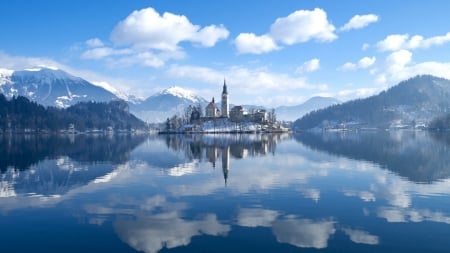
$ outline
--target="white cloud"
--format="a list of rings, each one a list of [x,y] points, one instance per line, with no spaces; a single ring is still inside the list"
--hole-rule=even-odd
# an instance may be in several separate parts
[[[233,90],[233,103],[259,103],[263,102],[268,106],[278,105],[281,101],[284,105],[288,98],[294,96],[293,91],[297,92],[301,90],[308,91],[324,91],[328,89],[328,86],[324,84],[312,84],[308,82],[306,78],[292,76],[287,74],[271,72],[265,68],[248,68],[239,66],[235,66],[220,70],[204,67],[184,65],[173,65],[167,70],[166,75],[171,78],[182,79],[185,81],[189,79],[198,82],[204,83],[204,87],[213,85],[216,86],[225,76],[229,90]],[[217,90],[208,90],[209,93],[200,93],[205,97],[210,97],[215,95]],[[299,102],[298,97],[291,101]]]
[[[86,45],[90,47],[103,47],[104,45],[104,44],[100,39],[96,38],[91,38],[93,39],[90,39],[86,41]]]
[[[363,69],[367,68],[371,66],[376,62],[376,58],[374,57],[363,57],[356,63],[347,62],[337,69],[339,70],[346,71],[350,70]]]
[[[243,54],[247,53],[256,54],[260,54],[265,53],[279,49],[274,40],[270,37],[266,35],[258,36],[252,33],[240,33],[236,38],[234,43],[235,43],[238,53]]]
[[[108,47],[98,47],[96,48],[90,49],[84,52],[81,56],[82,59],[96,59],[96,60],[105,58],[110,56],[123,55],[131,54],[134,52],[130,49],[116,49]]]
[[[327,42],[335,40],[338,36],[334,33],[335,27],[328,21],[326,12],[321,9],[317,8],[311,11],[307,10],[298,10],[285,17],[277,18],[270,28],[270,32],[259,36],[252,33],[242,33],[237,36],[235,40],[235,44],[237,48],[238,53],[245,54],[243,53],[260,54],[265,53],[280,49],[278,42],[286,45],[290,45],[315,40],[321,42]]]
[[[405,45],[409,35],[405,34],[393,34],[395,35],[390,35],[388,36],[383,40],[377,43],[377,46],[380,51],[395,51],[400,49]]]
[[[312,72],[318,70],[320,67],[320,60],[316,58],[314,58],[310,60],[306,62],[305,62],[300,66],[297,68],[295,72],[300,74],[303,73],[308,72]]]
[[[376,81],[378,84],[389,85],[397,84],[399,82],[418,75],[422,75],[427,74],[445,78],[450,79],[450,62],[439,62],[431,61],[418,63],[414,63],[413,58],[413,53],[407,50],[399,50],[392,53],[386,57],[383,68],[377,71]]]
[[[348,31],[354,29],[359,29],[363,28],[367,26],[371,23],[377,22],[379,19],[379,17],[377,15],[373,14],[368,14],[366,15],[356,15],[351,18],[345,25],[340,28],[341,31]]]
[[[270,36],[277,40],[289,45],[302,42],[306,42],[310,40],[315,40],[323,42],[336,40],[337,36],[334,32],[336,28],[328,21],[326,12],[319,8],[317,8],[311,11],[307,10],[298,10],[286,17],[279,18],[271,25],[270,32]]]
[[[135,65],[147,66],[157,68],[165,65],[166,61],[173,60],[182,59],[187,55],[179,44],[183,42],[188,42],[195,46],[206,47],[212,47],[219,41],[227,38],[230,32],[222,25],[211,25],[203,27],[191,23],[186,16],[173,14],[167,12],[161,15],[152,8],[147,8],[132,12],[128,17],[118,23],[114,28],[111,34],[110,39],[113,44],[113,47],[106,47],[100,39],[94,38],[86,41],[87,48],[81,55],[81,59],[99,60],[103,60],[111,67],[129,67]]]
[[[358,66],[361,68],[367,68],[371,66],[375,63],[376,59],[375,57],[364,57],[358,62]]]
[[[162,16],[152,8],[145,9],[137,10],[132,13],[125,19],[117,24],[111,34],[111,41],[117,45],[130,45],[137,48],[143,48],[161,50],[178,50],[178,43],[185,41],[194,43],[204,47],[210,47],[215,45],[219,40],[227,38],[229,34],[228,30],[222,25],[217,26],[211,25],[203,28],[190,22],[186,16],[165,12]]]
[[[5,68],[13,70],[21,70],[31,68],[38,66],[53,68],[62,69],[67,69],[67,67],[60,63],[49,58],[43,57],[32,57],[16,56],[12,56],[7,54],[0,51],[0,58],[1,68]]]
[[[434,46],[438,46],[450,42],[450,31],[444,35],[425,38],[420,35],[415,35],[411,37],[407,34],[396,34],[388,35],[384,40],[380,41],[376,44],[378,49],[381,51],[396,51],[404,49],[409,50],[423,48],[428,48]]]
[[[368,49],[369,47],[370,49],[370,44],[366,43],[365,42],[362,46],[362,50],[364,51]]]

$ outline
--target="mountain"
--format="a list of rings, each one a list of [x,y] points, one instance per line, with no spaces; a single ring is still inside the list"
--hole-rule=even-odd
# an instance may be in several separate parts
[[[317,96],[313,97],[301,104],[293,106],[281,106],[276,108],[276,113],[278,121],[279,120],[289,121],[293,121],[297,119],[310,112],[340,103],[340,101],[336,99],[329,97],[321,97]]]
[[[362,99],[354,100],[344,103],[336,105],[310,113],[295,121],[294,128],[300,129],[356,127],[357,128],[394,128],[417,127],[427,127],[430,122],[435,118],[441,116],[450,112],[450,80],[436,77],[429,75],[422,75],[403,81],[387,90],[382,92],[377,95]]]
[[[28,98],[33,101],[46,106],[55,106],[61,108],[66,108],[79,102],[84,101],[90,101],[105,102],[118,98],[115,94],[101,87],[95,85],[81,78],[73,76],[61,70],[46,68],[34,68],[17,71],[0,69],[0,93],[2,93],[8,98],[15,96],[23,96]]]
[[[177,86],[173,86],[149,97],[140,103],[130,105],[130,111],[143,120],[150,122],[163,122],[167,119],[177,114],[183,114],[186,108],[190,105],[196,106],[199,105],[203,108],[209,102],[191,91]]]

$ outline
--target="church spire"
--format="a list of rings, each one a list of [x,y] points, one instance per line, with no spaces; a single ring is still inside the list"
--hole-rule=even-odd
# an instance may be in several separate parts
[[[223,91],[222,94],[228,94],[227,91],[226,81],[224,77]]]

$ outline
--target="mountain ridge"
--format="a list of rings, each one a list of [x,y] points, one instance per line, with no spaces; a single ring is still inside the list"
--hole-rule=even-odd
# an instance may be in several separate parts
[[[59,69],[39,67],[21,70],[12,70],[2,69],[0,72],[0,93],[4,94],[7,98],[11,98],[15,96],[24,96],[40,104],[47,106],[55,106],[61,108],[66,108],[79,102],[88,101],[107,102],[116,99],[120,99],[115,94],[99,86],[93,84],[80,77],[74,76],[64,71]]]
[[[419,75],[404,81],[376,95],[367,98],[354,100],[309,113],[294,122],[294,128],[302,129],[323,128],[346,128],[350,127],[362,128],[366,127],[371,128],[384,128],[425,127],[435,118],[450,111],[450,80],[429,75]]]

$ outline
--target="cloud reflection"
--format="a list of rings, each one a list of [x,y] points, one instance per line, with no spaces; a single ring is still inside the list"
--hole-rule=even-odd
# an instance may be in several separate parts
[[[260,208],[240,208],[239,211],[238,215],[237,220],[238,225],[248,227],[259,227],[257,226],[266,227],[270,227],[274,221],[275,221],[279,214],[278,211],[262,209]]]
[[[376,245],[379,244],[379,237],[371,234],[367,232],[362,230],[358,230],[354,229],[345,228],[341,230],[345,231],[343,232],[346,234],[351,238],[349,239],[355,243],[372,245]]]
[[[291,217],[283,220],[278,220],[273,223],[273,232],[279,242],[283,243],[287,243],[298,247],[307,248],[311,248],[322,249],[327,247],[330,236],[334,234],[336,230],[334,227],[334,221],[328,220],[315,221],[308,219],[298,219]]]
[[[114,226],[117,233],[121,239],[135,249],[141,251],[148,253],[155,253],[164,248],[174,248],[180,246],[188,245],[192,237],[203,234],[216,236],[225,235],[230,231],[230,226],[221,224],[217,219],[216,215],[212,214],[208,214],[200,220],[189,221],[181,219],[177,213],[172,213],[169,215],[159,215],[139,216],[134,219],[121,219],[115,222]]]

